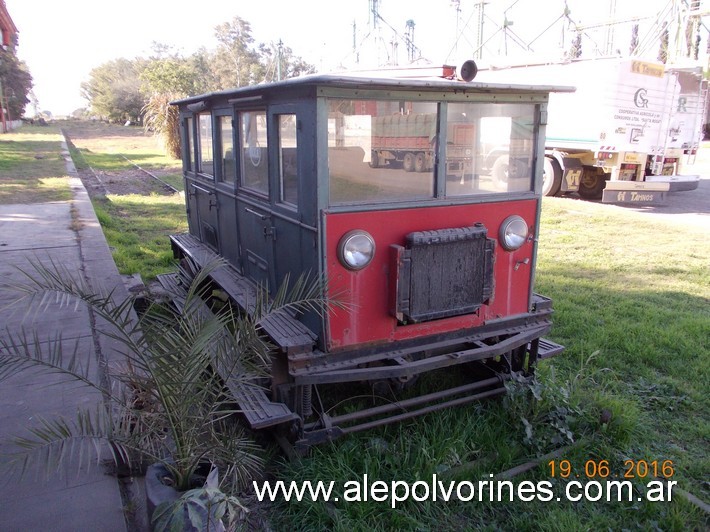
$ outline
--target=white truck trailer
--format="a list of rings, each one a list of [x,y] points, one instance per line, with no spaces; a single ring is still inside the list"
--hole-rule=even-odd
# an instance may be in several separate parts
[[[654,148],[650,162],[652,175],[675,175],[680,174],[686,164],[693,163],[697,154],[703,134],[703,123],[705,119],[707,100],[707,80],[704,79],[702,67],[693,65],[687,66],[678,65],[666,69],[667,75],[675,78],[677,83],[670,88],[674,89],[664,128],[665,136],[659,139]]]
[[[679,74],[657,63],[626,58],[577,59],[559,63],[480,68],[476,80],[503,83],[537,83],[575,85],[577,92],[552,94],[548,105],[544,194],[551,195],[578,192],[584,199],[598,199],[610,203],[662,203],[669,191],[692,190],[698,187],[699,177],[679,175],[679,153],[687,149],[689,154],[698,146],[704,107],[700,79],[696,75],[692,84],[688,76],[679,81]],[[678,130],[684,130],[682,141]]]

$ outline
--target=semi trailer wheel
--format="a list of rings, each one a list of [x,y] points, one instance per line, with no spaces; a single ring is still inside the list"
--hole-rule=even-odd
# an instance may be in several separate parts
[[[605,188],[607,174],[593,174],[590,172],[584,171],[580,180],[578,193],[582,198],[590,200],[597,200],[602,198],[604,188]]]
[[[562,170],[559,165],[554,159],[547,157],[544,158],[543,173],[542,194],[545,196],[554,196],[558,194],[561,188],[562,176]]]
[[[381,165],[380,161],[379,152],[372,150],[371,153],[371,160],[368,165],[372,168],[379,168]]]
[[[411,172],[414,170],[415,164],[415,157],[413,153],[412,152],[408,152],[404,154],[403,165],[403,169],[407,172]]]
[[[415,157],[414,164],[414,170],[417,172],[424,172],[426,169],[426,158],[424,152],[418,152]]]

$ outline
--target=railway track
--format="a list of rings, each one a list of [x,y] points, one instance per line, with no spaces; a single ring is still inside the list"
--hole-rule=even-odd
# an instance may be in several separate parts
[[[133,161],[129,159],[122,154],[119,154],[119,156],[136,168],[149,176],[159,182],[173,192],[177,193],[180,191],[165,181],[161,179],[149,171],[143,168]]]

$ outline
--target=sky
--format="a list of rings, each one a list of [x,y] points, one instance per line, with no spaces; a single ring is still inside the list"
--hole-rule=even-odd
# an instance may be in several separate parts
[[[476,0],[248,0],[123,0],[119,2],[102,2],[98,0],[5,0],[8,11],[19,31],[18,56],[28,64],[41,110],[49,110],[55,115],[64,115],[87,105],[80,92],[80,83],[88,80],[91,69],[114,59],[150,56],[153,42],[170,45],[188,55],[201,47],[215,48],[214,27],[239,16],[250,23],[256,42],[271,43],[281,41],[320,71],[331,71],[341,66],[353,66],[353,41],[370,51],[368,56],[383,62],[391,52],[393,30],[405,35],[408,20],[414,20],[414,43],[420,48],[422,57],[434,64],[458,64],[472,56],[476,43]],[[487,54],[516,49],[512,36],[505,38],[501,28],[506,17],[514,24],[509,28],[526,43],[541,35],[534,43],[535,50],[569,48],[572,33],[563,33],[562,28],[570,26],[562,16],[565,0],[486,0],[484,33]],[[608,19],[610,2],[616,3],[616,18],[655,14],[669,0],[648,0],[639,5],[638,0],[567,0],[571,19],[578,23],[591,24]],[[379,26],[380,45],[376,47],[369,9],[369,2],[377,2],[382,19]],[[402,43],[397,50],[400,65],[406,59],[406,48]],[[25,113],[33,112],[29,105]]]

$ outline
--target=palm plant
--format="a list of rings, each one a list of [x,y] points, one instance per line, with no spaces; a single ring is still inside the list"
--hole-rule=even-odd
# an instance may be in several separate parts
[[[119,344],[122,363],[111,370],[105,382],[91,378],[88,361],[82,360],[77,349],[68,354],[62,346],[61,337],[45,343],[38,336],[12,335],[0,340],[0,381],[34,367],[58,374],[99,391],[104,397],[107,408],[79,410],[76,419],[57,418],[40,420],[39,426],[30,429],[30,436],[16,439],[22,449],[16,458],[24,471],[29,463],[40,460],[55,468],[73,451],[87,457],[86,449],[98,452],[98,442],[108,442],[115,462],[120,463],[136,459],[162,463],[169,471],[176,489],[185,491],[200,464],[207,462],[220,465],[225,476],[238,483],[257,473],[262,465],[255,445],[228,418],[237,411],[224,390],[224,379],[234,379],[253,382],[255,376],[264,375],[270,363],[271,346],[260,332],[258,322],[274,312],[321,310],[326,302],[321,296],[323,283],[298,279],[291,288],[279,290],[275,299],[257,298],[249,315],[237,311],[228,305],[215,313],[205,306],[205,300],[211,290],[209,274],[226,264],[219,258],[198,271],[179,296],[180,305],[154,303],[137,319],[130,299],[115,303],[112,294],[98,294],[80,278],[56,264],[35,266],[35,272],[25,272],[26,282],[6,287],[20,292],[19,302],[24,308],[41,309],[54,300],[62,304],[84,304],[105,324],[104,333]]]
[[[177,107],[170,104],[172,100],[178,99],[179,94],[172,92],[166,93],[158,92],[154,92],[149,96],[148,101],[142,109],[144,120],[144,128],[148,131],[155,131],[160,137],[168,154],[176,159],[181,159],[181,148],[179,128],[179,111]]]

